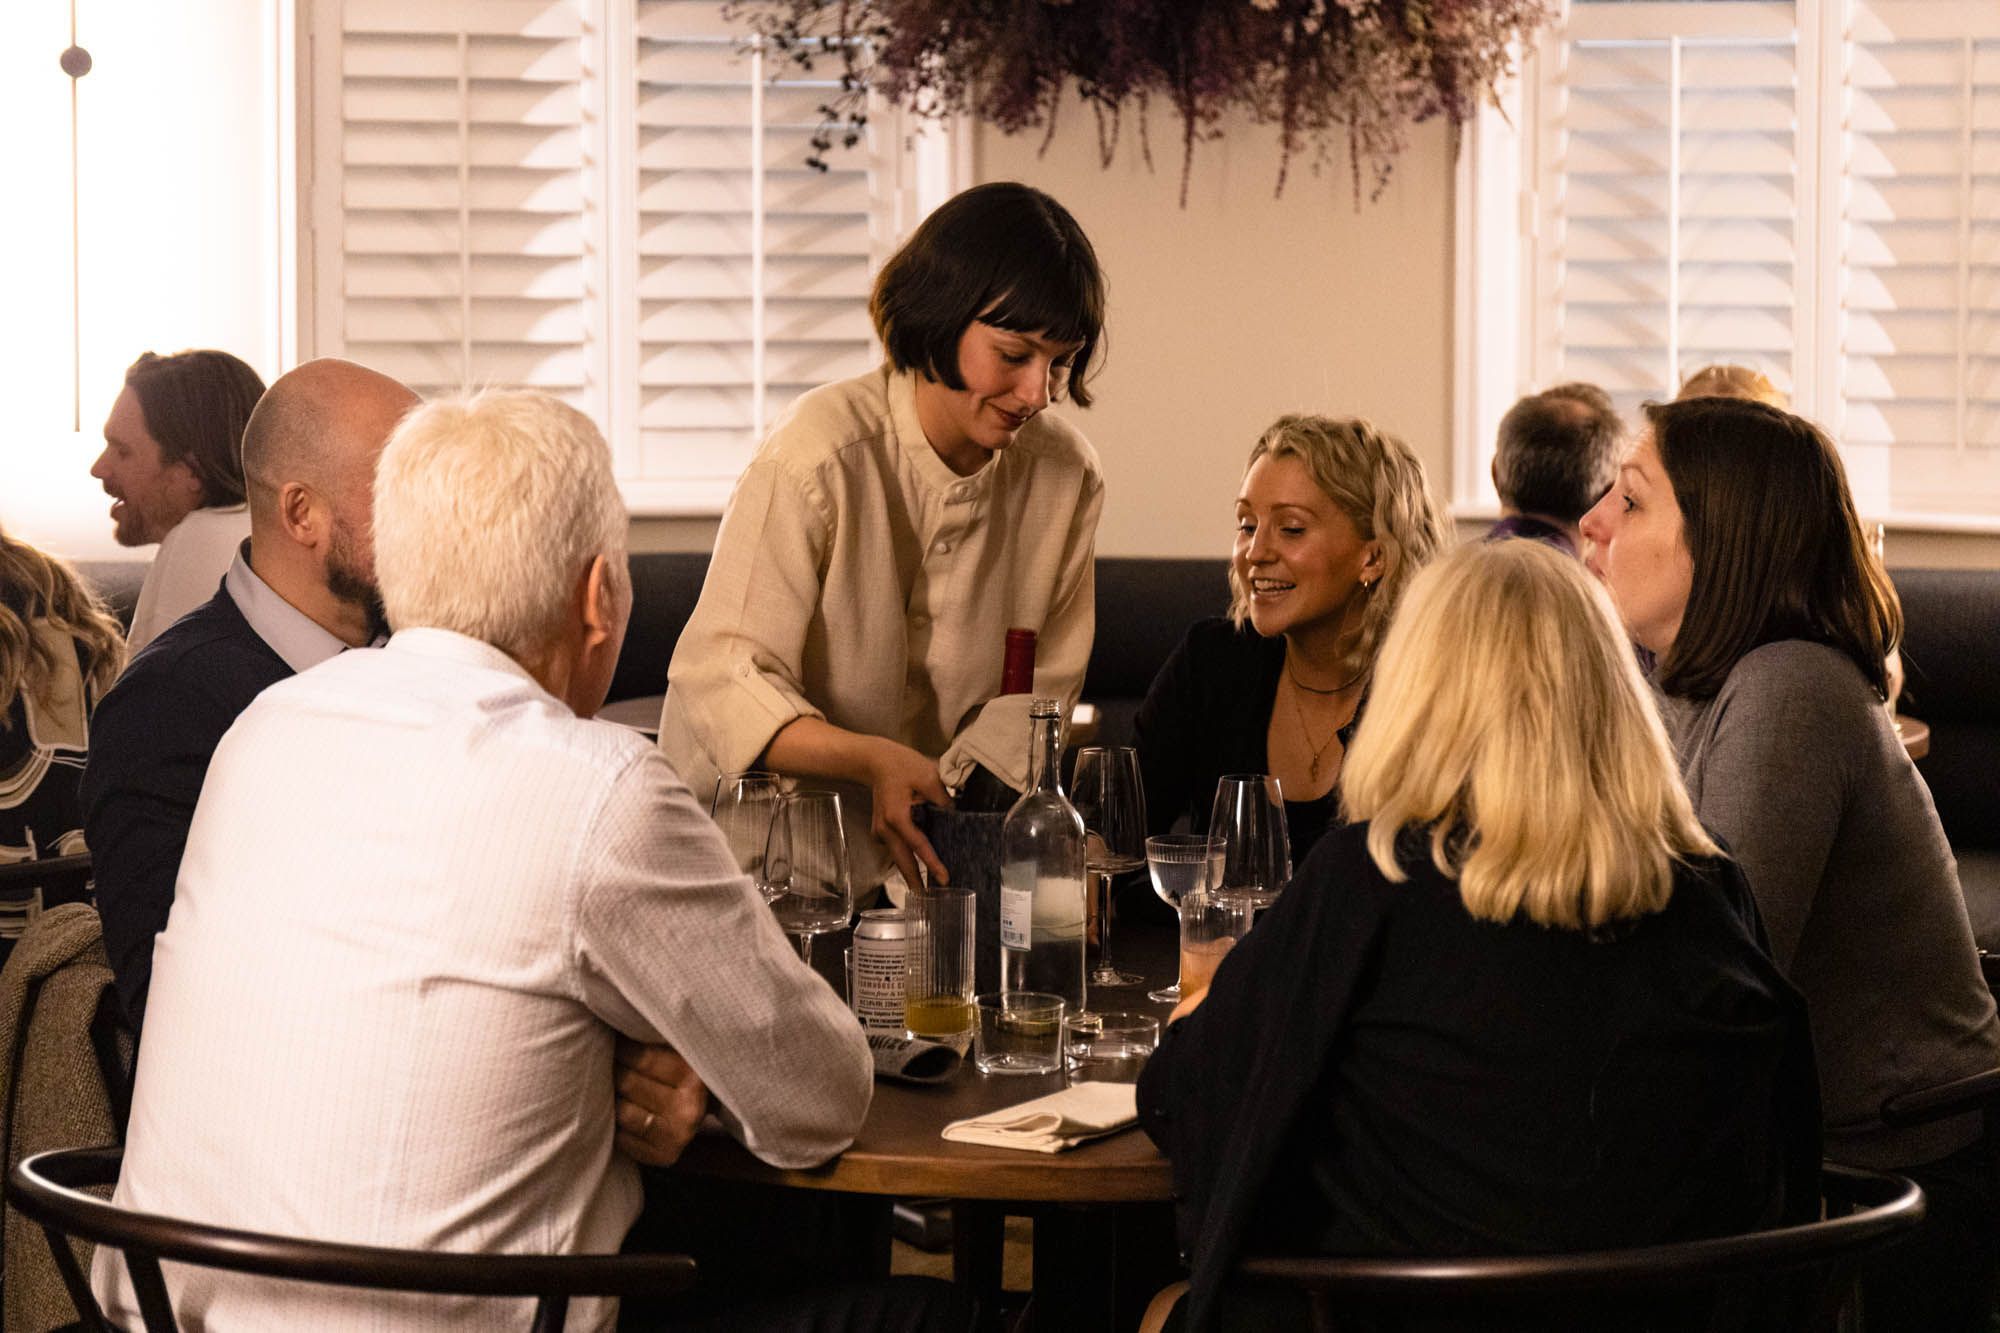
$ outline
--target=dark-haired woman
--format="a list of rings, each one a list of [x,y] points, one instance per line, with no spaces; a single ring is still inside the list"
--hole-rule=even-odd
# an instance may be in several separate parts
[[[1813,424],[1758,402],[1703,398],[1648,407],[1649,425],[1607,496],[1583,520],[1591,568],[1605,581],[1633,638],[1658,656],[1655,680],[1698,814],[1738,858],[1762,915],[1776,959],[1807,997],[1822,1086],[1826,1150],[1831,1159],[1915,1176],[1931,1197],[1925,1230],[1868,1284],[1870,1328],[1984,1329],[2000,1238],[2000,1160],[1977,1112],[1904,1129],[1883,1124],[1882,1102],[2000,1065],[2000,1023],[1979,969],[1952,855],[1929,796],[1884,711],[1885,657],[1901,638],[1902,616],[1893,588],[1870,557],[1836,450]]]
[[[1027,627],[1040,635],[1034,692],[1076,700],[1094,626],[1093,555],[1103,487],[1095,452],[1074,428],[1044,410],[1065,396],[1088,406],[1087,378],[1101,337],[1105,286],[1093,249],[1074,219],[1049,196],[1024,185],[994,182],[954,196],[928,218],[879,274],[870,308],[887,360],[878,370],[807,392],[777,422],[740,479],[725,513],[700,601],[674,651],[661,727],[661,745],[694,791],[707,792],[718,774],[758,767],[834,781],[872,813],[873,838],[849,837],[857,894],[887,881],[893,868],[914,884],[920,862],[939,878],[948,873],[910,817],[915,802],[943,802],[980,767],[1018,789],[1027,783],[1027,696],[999,697],[1006,628]]]
[[[0,532],[0,864],[66,855],[84,850],[78,787],[86,755],[89,716],[124,664],[126,647],[116,621],[68,565]],[[25,923],[10,920],[0,925],[9,931]]]

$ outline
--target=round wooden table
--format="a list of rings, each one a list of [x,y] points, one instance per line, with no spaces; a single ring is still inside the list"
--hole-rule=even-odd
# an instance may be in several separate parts
[[[1175,1270],[1170,1213],[1162,1206],[1172,1198],[1171,1167],[1137,1126],[1064,1152],[1047,1154],[946,1141],[940,1131],[951,1121],[994,1111],[1061,1089],[1062,1076],[979,1075],[968,1058],[948,1082],[928,1087],[878,1081],[868,1116],[853,1146],[822,1167],[791,1171],[766,1165],[720,1132],[696,1135],[674,1169],[713,1179],[903,1198],[942,1198],[954,1201],[955,1276],[971,1290],[998,1291],[1003,1217],[1012,1211],[1034,1217],[1034,1325],[1038,1330],[1129,1329],[1152,1292],[1180,1274]],[[1094,1010],[1148,1012],[1164,1021],[1172,1006],[1147,1001],[1146,991],[1164,983],[1177,963],[1177,931],[1150,925],[1112,938],[1118,963],[1149,978],[1138,986],[1094,990],[1087,999]]]
[[[1930,728],[1921,720],[1897,713],[1894,717],[1895,730],[1912,761],[1924,758],[1930,750]]]

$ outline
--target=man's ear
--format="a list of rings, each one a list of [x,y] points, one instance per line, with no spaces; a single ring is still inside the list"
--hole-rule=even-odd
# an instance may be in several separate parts
[[[316,549],[328,535],[324,507],[315,493],[302,482],[290,481],[282,484],[279,490],[277,512],[285,533],[299,546]]]
[[[610,578],[609,564],[603,555],[594,557],[581,578],[578,589],[580,620],[584,633],[584,646],[594,648],[610,640],[616,628],[617,618],[614,602],[617,591]]]

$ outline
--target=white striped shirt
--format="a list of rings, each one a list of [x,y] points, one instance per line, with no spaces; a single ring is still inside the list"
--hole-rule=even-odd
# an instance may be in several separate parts
[[[119,1202],[126,1206],[279,1234],[435,1250],[529,1253],[613,1252],[640,1206],[636,1168],[614,1150],[613,1032],[675,1046],[709,1086],[726,1127],[771,1164],[811,1165],[845,1148],[864,1117],[872,1086],[868,1049],[843,1002],[803,964],[659,750],[623,727],[579,719],[496,648],[443,630],[413,629],[272,686],[245,712],[217,749],[193,822],[169,922],[159,938]],[[527,1304],[395,1298],[167,1267],[184,1324],[212,1329],[498,1327],[528,1319]],[[137,1323],[122,1272],[101,1250],[95,1278],[116,1319]],[[609,1322],[602,1302],[575,1308],[572,1326],[589,1329]]]

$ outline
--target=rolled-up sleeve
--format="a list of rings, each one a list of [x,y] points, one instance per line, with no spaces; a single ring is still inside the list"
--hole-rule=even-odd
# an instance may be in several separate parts
[[[582,1001],[605,1022],[635,1040],[672,1045],[707,1085],[724,1126],[761,1160],[784,1169],[815,1165],[849,1147],[865,1116],[872,1096],[872,1060],[856,1019],[828,985],[801,962],[748,878],[739,873],[725,842],[659,753],[650,749],[621,777],[594,822],[581,854],[574,899],[573,966]]]

